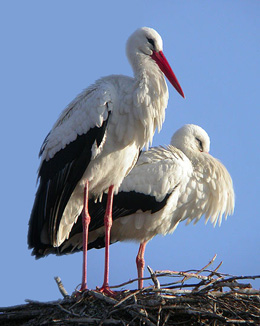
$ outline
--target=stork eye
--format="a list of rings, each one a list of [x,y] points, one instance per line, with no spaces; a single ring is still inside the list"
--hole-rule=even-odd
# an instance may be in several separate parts
[[[147,38],[148,42],[152,45],[153,49],[155,46],[154,40],[150,38]]]
[[[198,138],[196,136],[195,140],[196,139],[199,145],[200,152],[201,150],[203,153],[203,145],[202,141]]]

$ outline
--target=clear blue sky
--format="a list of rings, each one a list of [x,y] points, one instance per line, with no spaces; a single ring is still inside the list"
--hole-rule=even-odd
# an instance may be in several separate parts
[[[211,137],[211,154],[223,162],[233,178],[236,196],[235,214],[216,228],[202,220],[195,226],[180,225],[173,235],[155,237],[147,247],[145,260],[154,269],[185,270],[204,266],[217,253],[217,263],[223,260],[222,272],[239,275],[259,275],[260,191],[259,167],[260,163],[259,143],[260,139],[259,86],[260,67],[259,63],[260,53],[259,30],[260,0],[242,1],[236,0],[200,1],[154,0],[108,1],[11,1],[0,2],[1,58],[0,86],[1,90],[1,221],[0,236],[1,254],[0,289],[0,306],[22,304],[26,298],[44,301],[57,299],[61,297],[52,277],[59,275],[70,294],[81,280],[82,253],[61,257],[52,256],[36,261],[27,248],[27,226],[35,195],[37,170],[39,165],[38,152],[43,140],[65,106],[83,89],[100,77],[111,74],[133,75],[125,55],[125,43],[129,35],[138,27],[147,26],[155,28],[162,36],[164,43],[164,52],[178,78],[186,96],[184,101],[170,85],[170,99],[162,132],[154,137],[154,145],[168,144],[174,131],[187,122],[201,125]],[[117,243],[111,247],[111,286],[136,277],[135,261],[138,245],[133,243]],[[102,285],[104,250],[91,250],[88,257],[88,284],[91,289]],[[256,281],[253,286],[259,288],[260,282]]]

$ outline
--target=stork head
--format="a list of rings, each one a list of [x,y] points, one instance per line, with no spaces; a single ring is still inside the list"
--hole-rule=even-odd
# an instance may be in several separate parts
[[[186,124],[175,132],[171,140],[171,144],[179,149],[183,152],[189,157],[189,153],[193,152],[204,152],[208,153],[210,149],[210,139],[208,135],[204,129],[199,126],[191,124]]]
[[[157,64],[160,69],[165,75],[170,82],[183,98],[184,94],[180,85],[167,60],[163,53],[163,42],[161,37],[153,28],[143,27],[136,30],[129,38],[127,42],[126,48],[126,52],[129,60],[134,70],[142,67],[142,69],[149,69],[149,63],[151,59]]]

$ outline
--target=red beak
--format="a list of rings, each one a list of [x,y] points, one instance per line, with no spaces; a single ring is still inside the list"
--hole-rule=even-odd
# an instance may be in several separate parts
[[[170,82],[182,97],[185,98],[184,94],[180,85],[177,79],[168,62],[162,51],[156,52],[154,51],[152,55],[151,56],[154,61],[155,59],[155,61],[161,70],[165,75]]]

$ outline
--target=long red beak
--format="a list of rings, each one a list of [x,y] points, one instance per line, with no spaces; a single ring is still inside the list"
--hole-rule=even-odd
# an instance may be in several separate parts
[[[154,60],[170,82],[182,97],[185,98],[183,91],[177,79],[168,62],[162,51],[156,52],[154,51],[152,55],[151,56],[153,60]]]

